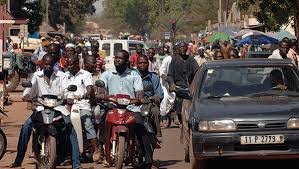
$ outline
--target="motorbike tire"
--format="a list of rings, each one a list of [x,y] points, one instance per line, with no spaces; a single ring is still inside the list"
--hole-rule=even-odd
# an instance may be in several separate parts
[[[124,161],[125,149],[125,137],[123,136],[119,136],[118,138],[117,149],[116,147],[117,153],[115,163],[115,168],[118,169],[122,169]]]
[[[18,86],[20,82],[20,76],[18,71],[14,70],[13,69],[14,73],[14,77],[13,75],[12,77],[7,79],[7,82],[10,82],[6,84],[6,88],[7,92],[11,92],[15,90]]]
[[[164,127],[166,128],[170,128],[171,124],[173,120],[171,112],[170,114],[169,112],[166,116],[167,119],[165,120],[166,122]]]
[[[45,157],[41,159],[40,157],[37,161],[37,163],[38,169],[55,169],[56,152],[56,138],[50,135],[47,137],[46,144],[46,153]]]
[[[1,128],[0,129],[0,161],[2,159],[6,151],[7,147],[7,139],[5,134]]]

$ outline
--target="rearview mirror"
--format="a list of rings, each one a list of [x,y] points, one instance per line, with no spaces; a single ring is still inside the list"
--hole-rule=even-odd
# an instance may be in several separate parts
[[[68,86],[67,90],[73,92],[75,92],[77,90],[77,86],[75,85],[72,85]]]
[[[97,80],[95,83],[96,86],[99,87],[104,88],[105,86],[105,82],[101,80]]]
[[[32,86],[32,85],[31,81],[25,80],[23,81],[22,82],[22,87],[27,88],[31,88]]]

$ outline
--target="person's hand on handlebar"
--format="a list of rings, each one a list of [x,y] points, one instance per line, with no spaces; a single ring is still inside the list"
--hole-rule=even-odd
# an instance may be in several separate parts
[[[99,101],[104,100],[108,100],[108,96],[104,94],[97,94],[96,96],[96,100],[101,100]]]
[[[177,85],[173,84],[169,87],[169,92],[175,92],[176,90],[176,86]]]

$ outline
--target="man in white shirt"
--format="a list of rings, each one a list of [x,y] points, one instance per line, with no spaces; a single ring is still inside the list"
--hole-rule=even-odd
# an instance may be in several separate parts
[[[95,95],[93,87],[93,81],[92,74],[89,72],[80,68],[78,55],[74,54],[76,55],[71,55],[67,58],[68,66],[68,72],[66,72],[67,78],[67,82],[68,86],[71,85],[76,85],[77,87],[77,91],[75,92],[75,96],[79,96],[81,99],[75,103],[79,106],[80,110],[81,121],[82,121],[86,132],[86,136],[89,141],[90,139],[90,142],[93,148],[94,153],[93,156],[93,160],[95,161],[99,161],[101,156],[99,150],[97,146],[97,139],[96,141],[97,136],[91,119],[92,113],[91,115],[91,110],[90,99],[94,99]]]
[[[286,38],[282,39],[279,43],[279,48],[273,51],[272,55],[267,58],[272,59],[289,59],[296,65],[297,65],[297,61],[296,54],[294,57],[291,53],[293,52],[290,52],[290,42],[288,38]]]
[[[161,116],[165,116],[169,112],[172,107],[173,104],[175,100],[175,94],[174,92],[170,93],[168,89],[169,87],[168,83],[166,81],[167,76],[169,68],[170,62],[171,64],[172,56],[168,55],[163,60],[161,66],[159,70],[159,72],[161,79],[161,83],[164,95],[164,97],[162,101],[161,100],[160,111]]]
[[[197,62],[199,66],[199,67],[204,63],[207,61],[205,57],[205,49],[202,47],[200,47],[198,51],[198,56],[197,54],[194,58]]]
[[[33,76],[31,81],[32,85],[32,88],[25,88],[23,95],[25,100],[35,97],[40,97],[47,94],[55,95],[59,98],[61,98],[67,86],[65,86],[66,82],[66,77],[64,73],[60,71],[54,71],[55,58],[47,54],[43,56],[42,62],[43,70],[35,72]],[[27,145],[29,141],[32,129],[32,120],[30,116],[26,121],[22,127],[20,134],[18,145],[18,150],[16,158],[14,162],[10,166],[10,168],[15,168],[20,166],[24,158],[27,149]],[[81,168],[80,163],[79,154],[79,150],[76,133],[72,127],[71,131],[70,138],[72,150],[72,154],[73,168],[76,169]],[[69,117],[64,116],[65,122],[68,123],[70,122]]]

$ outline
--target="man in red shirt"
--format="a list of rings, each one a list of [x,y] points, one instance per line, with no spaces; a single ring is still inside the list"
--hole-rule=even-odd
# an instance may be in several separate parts
[[[136,68],[138,65],[138,60],[139,56],[143,55],[142,54],[143,48],[141,45],[137,44],[136,47],[136,53],[135,53],[131,56],[129,60],[130,60],[131,65]]]

